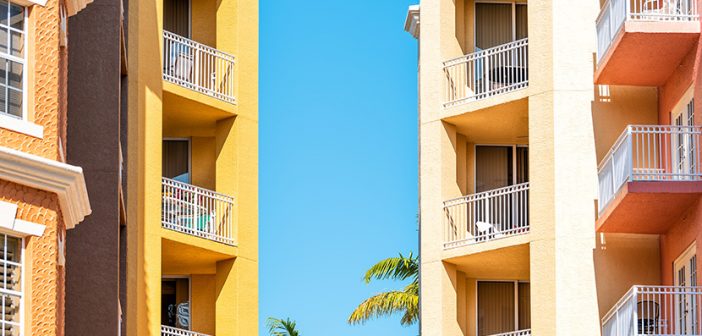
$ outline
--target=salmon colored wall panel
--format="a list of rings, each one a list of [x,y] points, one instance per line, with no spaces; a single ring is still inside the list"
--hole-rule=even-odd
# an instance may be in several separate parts
[[[667,233],[661,236],[661,278],[663,285],[672,285],[674,280],[673,277],[673,264],[675,260],[682,253],[695,241],[702,241],[702,203],[698,201],[678,219],[671,227]],[[698,254],[700,256],[702,244],[697,244]]]
[[[604,316],[621,297],[634,285],[656,285],[660,283],[660,266],[656,261],[660,260],[659,240],[656,235],[606,234],[603,245],[602,240],[598,239],[598,245],[593,252],[593,257],[595,261],[598,301],[600,317]]]

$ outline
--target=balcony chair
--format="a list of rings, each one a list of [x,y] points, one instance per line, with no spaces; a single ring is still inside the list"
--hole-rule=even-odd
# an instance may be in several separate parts
[[[171,48],[168,60],[167,73],[171,76],[184,81],[191,81],[192,75],[193,56],[192,55],[191,48],[182,44],[174,44]]]
[[[476,221],[476,226],[478,234],[478,240],[485,241],[500,238],[505,236],[496,229],[494,225],[491,223],[480,221]]]
[[[659,306],[658,302],[647,300],[637,302],[637,314],[638,318],[637,327],[637,334],[642,334],[646,335],[653,334],[657,334],[659,327]]]

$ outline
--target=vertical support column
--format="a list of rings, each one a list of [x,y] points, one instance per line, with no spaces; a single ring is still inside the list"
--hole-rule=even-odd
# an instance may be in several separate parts
[[[237,285],[235,266],[236,261],[232,259],[217,262],[216,268],[215,321],[215,335],[228,335],[237,336],[244,335],[237,330],[238,323],[238,313],[241,307],[237,306],[241,303],[237,299],[237,294],[240,290]]]
[[[596,47],[594,21],[599,9],[597,1],[561,2],[549,0],[529,1],[529,22],[530,60],[530,89],[532,93],[529,99],[530,171],[532,237],[530,246],[532,311],[537,313],[533,314],[532,329],[534,335],[595,335],[600,333],[593,255],[596,240],[594,228],[595,216],[593,205],[597,195],[597,175],[592,122],[592,104],[594,90],[592,76],[594,54]]]
[[[161,311],[161,239],[160,235],[161,217],[161,162],[162,140],[162,76],[160,67],[162,54],[162,1],[129,1],[128,38],[129,47],[128,56],[128,83],[129,87],[128,110],[128,189],[130,193],[127,206],[128,217],[127,266],[127,335],[133,336],[152,335],[160,335]]]
[[[459,185],[464,173],[464,167],[457,163],[457,134],[454,126],[443,122],[439,117],[444,99],[445,80],[442,65],[443,61],[463,54],[460,42],[456,37],[456,25],[457,7],[463,8],[453,0],[441,0],[432,2],[422,2],[420,14],[421,30],[420,56],[419,117],[419,157],[420,205],[420,302],[421,332],[422,336],[459,335],[463,334],[458,316],[459,310],[455,266],[442,262],[444,222],[442,203],[445,199],[460,196],[463,186]]]
[[[235,203],[234,231],[239,253],[235,261],[220,262],[217,268],[218,286],[223,283],[225,292],[234,296],[233,314],[227,315],[223,302],[217,301],[217,335],[245,336],[258,334],[258,26],[258,0],[220,0],[217,9],[217,48],[235,55],[236,63],[234,70],[235,82],[234,90],[237,102],[237,116],[232,126],[234,130],[228,135],[234,140],[235,148],[232,158],[234,170],[226,170],[227,165],[217,158],[217,189],[220,190],[220,183],[228,174],[233,180]],[[222,273],[225,268],[230,268],[227,282],[220,282]],[[236,284],[234,293],[230,292],[230,280]],[[229,318],[234,318],[235,324],[228,329]],[[218,138],[218,152],[220,140]]]

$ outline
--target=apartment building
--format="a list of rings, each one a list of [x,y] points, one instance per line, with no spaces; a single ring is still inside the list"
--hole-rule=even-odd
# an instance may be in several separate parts
[[[127,269],[126,335],[258,335],[258,292],[257,165],[258,0],[146,0],[129,2],[127,18],[127,155]]]
[[[2,310],[0,317],[0,330],[3,335],[65,335],[65,285],[67,233],[76,228],[92,211],[81,167],[66,163],[67,151],[67,65],[67,17],[74,15],[91,1],[59,0],[38,1],[24,0],[20,1],[0,1],[0,96],[0,299]]]
[[[119,335],[124,331],[126,294],[126,213],[125,200],[128,195],[124,176],[126,145],[126,100],[127,96],[126,71],[125,11],[128,4],[118,0],[94,0],[90,6],[68,19],[69,38],[68,71],[67,87],[69,92],[68,103],[67,162],[83,168],[89,197],[92,201],[92,214],[77,228],[68,232],[67,256],[66,281],[66,334],[74,336]]]
[[[531,0],[428,0],[410,8],[404,28],[419,40],[421,335],[702,335],[702,294],[697,281],[696,240],[702,237],[700,147],[700,76],[700,2],[695,0],[595,0],[573,1]]]

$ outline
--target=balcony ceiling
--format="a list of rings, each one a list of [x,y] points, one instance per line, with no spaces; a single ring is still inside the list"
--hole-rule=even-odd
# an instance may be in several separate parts
[[[608,206],[597,220],[596,227],[598,232],[615,233],[663,234],[681,217],[686,210],[692,206],[702,193],[702,182],[684,181],[670,181],[666,182],[629,182],[621,189],[616,197]]]
[[[645,22],[627,21],[599,63],[595,75],[595,84],[615,85],[662,86],[697,42],[700,32],[700,22]]]
[[[518,241],[522,244],[512,245],[496,249],[486,250],[482,252],[453,257],[443,260],[446,262],[456,265],[456,269],[464,273],[471,278],[494,279],[529,279],[530,274],[529,267],[529,244],[519,237],[515,237],[512,242]],[[472,245],[467,248],[480,248],[476,245]],[[510,238],[504,240],[504,242],[508,242]],[[484,262],[487,260],[491,262]]]
[[[505,104],[471,112],[445,119],[445,121],[455,125],[458,132],[465,135],[468,141],[474,143],[528,143],[528,99],[522,99]]]

